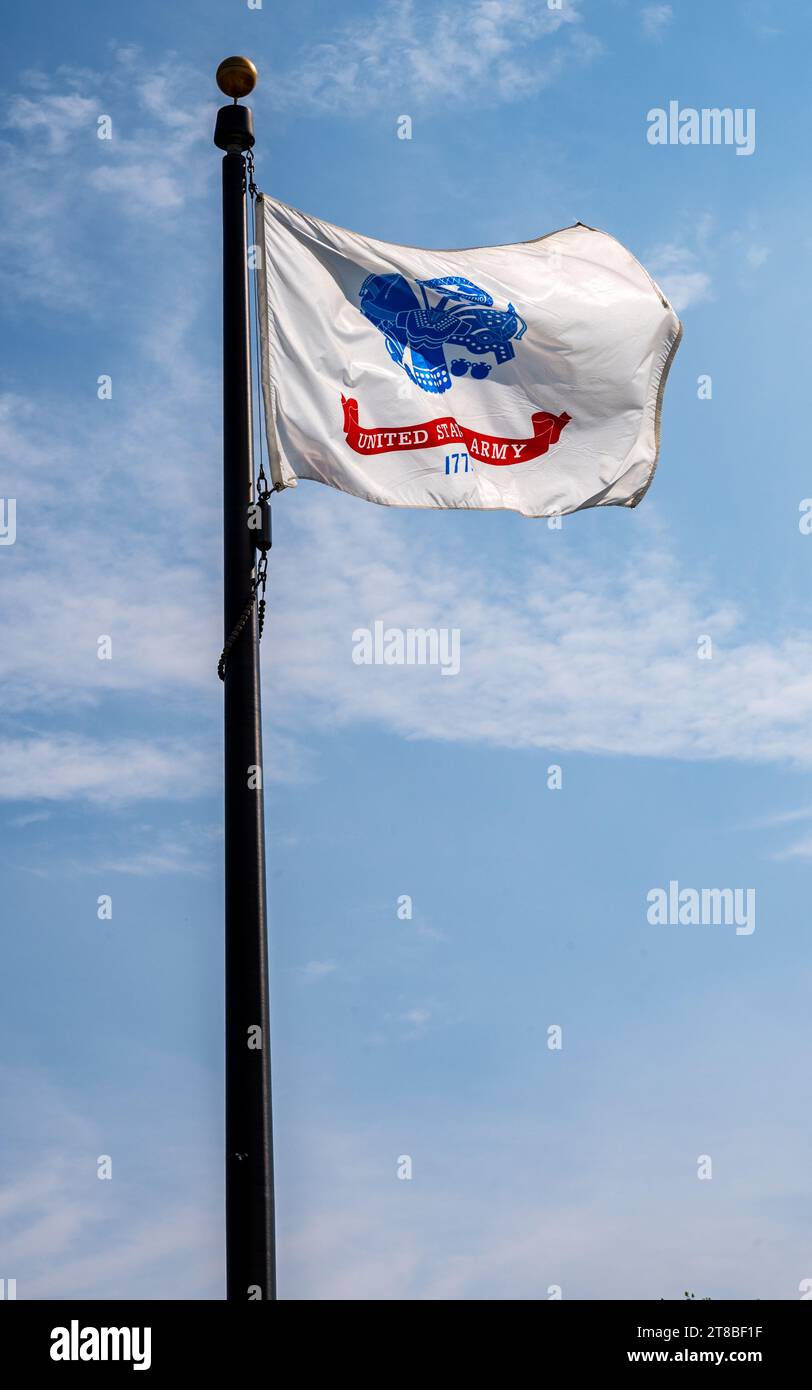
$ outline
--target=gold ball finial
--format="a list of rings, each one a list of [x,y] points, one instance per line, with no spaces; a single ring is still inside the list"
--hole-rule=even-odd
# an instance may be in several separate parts
[[[253,62],[248,58],[241,56],[234,56],[224,59],[219,65],[216,72],[216,81],[221,91],[227,96],[237,100],[248,95],[254,88],[258,79],[258,72]]]

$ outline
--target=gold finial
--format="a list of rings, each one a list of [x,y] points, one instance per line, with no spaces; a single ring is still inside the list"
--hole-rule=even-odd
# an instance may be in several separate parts
[[[236,102],[239,98],[247,96],[254,88],[258,79],[257,69],[252,61],[242,56],[233,56],[225,59],[219,64],[216,73],[216,81],[222,92]]]

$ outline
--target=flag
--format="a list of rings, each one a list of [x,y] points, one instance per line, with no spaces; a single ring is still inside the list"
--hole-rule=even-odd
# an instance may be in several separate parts
[[[666,378],[681,336],[681,324],[662,291],[634,256],[610,235],[580,223],[525,243],[451,251],[425,250],[376,240],[339,228],[261,194],[256,205],[263,396],[274,484],[279,489],[310,478],[374,502],[396,506],[515,510],[528,516],[553,516],[599,505],[636,506],[651,483],[659,452],[661,407]]]

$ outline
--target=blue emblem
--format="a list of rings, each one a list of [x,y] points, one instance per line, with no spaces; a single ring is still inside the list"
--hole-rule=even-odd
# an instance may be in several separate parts
[[[486,379],[493,367],[515,358],[514,340],[521,340],[527,325],[510,303],[506,311],[494,309],[492,296],[464,277],[450,276],[415,281],[422,297],[422,305],[410,283],[402,274],[368,275],[360,289],[360,310],[383,333],[390,357],[418,387],[429,393],[442,394],[453,385],[452,376],[462,377],[469,371],[474,379]],[[446,362],[446,344],[459,346],[477,358],[493,353],[495,364],[455,356]],[[437,297],[433,304],[429,297],[429,290]]]

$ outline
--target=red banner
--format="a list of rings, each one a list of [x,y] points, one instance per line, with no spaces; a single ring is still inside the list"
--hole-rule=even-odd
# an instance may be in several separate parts
[[[342,396],[346,441],[355,452],[365,455],[439,447],[450,448],[464,443],[470,456],[477,461],[502,466],[515,464],[543,455],[558,439],[571,418],[566,412],[558,416],[540,410],[531,416],[532,436],[522,439],[485,435],[461,425],[453,416],[441,417],[419,425],[391,428],[362,428],[359,423],[359,409],[357,400]]]

